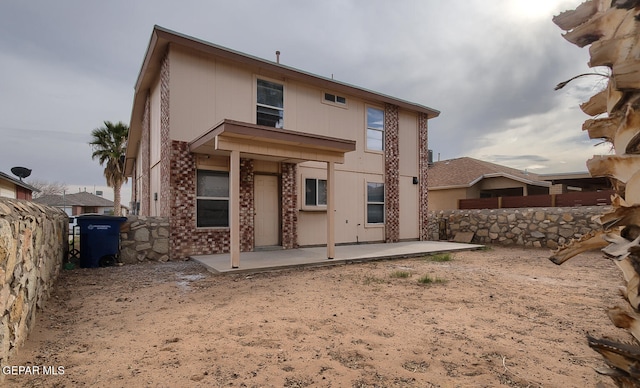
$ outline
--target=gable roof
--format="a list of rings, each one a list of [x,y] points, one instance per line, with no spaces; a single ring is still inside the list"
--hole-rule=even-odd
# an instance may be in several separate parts
[[[539,175],[532,173],[468,157],[462,157],[460,158],[436,162],[428,169],[428,186],[429,190],[438,190],[456,188],[464,188],[472,186],[481,180],[487,178],[503,177],[524,183],[530,185],[549,187],[551,182],[544,181]]]
[[[375,102],[389,103],[410,110],[423,113],[432,119],[440,115],[439,111],[425,106],[352,85],[329,78],[316,75],[291,67],[236,51],[155,25],[151,37],[135,86],[127,150],[127,158],[133,158],[134,150],[140,139],[147,92],[159,74],[162,60],[170,45],[174,45],[188,48],[203,55],[217,58],[235,64],[255,67],[260,72],[279,74],[289,79],[324,88],[329,88],[337,92]]]
[[[114,207],[114,202],[88,192],[79,192],[79,193],[60,195],[47,195],[34,199],[34,202],[52,206],[72,206],[95,207]]]
[[[14,178],[6,173],[0,172],[0,179],[8,181],[16,185],[31,191],[34,192],[39,192],[40,190],[18,179]]]

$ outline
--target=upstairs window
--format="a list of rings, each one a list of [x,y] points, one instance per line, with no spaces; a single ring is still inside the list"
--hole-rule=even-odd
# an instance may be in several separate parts
[[[197,170],[197,227],[229,227],[229,176],[227,172],[222,172],[203,170]]]
[[[327,181],[322,179],[305,178],[305,206],[326,206],[327,202]]]
[[[277,128],[283,128],[283,114],[284,110],[283,97],[283,85],[268,81],[257,79],[257,113],[256,124]]]
[[[367,110],[367,149],[377,151],[384,151],[384,111],[373,107],[368,107]]]

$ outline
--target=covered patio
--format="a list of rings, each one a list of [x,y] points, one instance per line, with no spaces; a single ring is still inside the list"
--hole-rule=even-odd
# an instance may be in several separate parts
[[[482,245],[435,241],[414,241],[408,242],[369,244],[341,245],[335,246],[335,258],[327,259],[327,247],[313,247],[284,250],[275,250],[248,252],[242,254],[242,266],[234,268],[229,267],[230,253],[221,254],[192,256],[191,259],[202,264],[211,272],[218,274],[263,272],[300,267],[342,265],[353,262],[416,257],[440,253],[479,249],[483,247]]]
[[[355,140],[341,139],[258,125],[230,120],[225,120],[202,135],[189,143],[189,151],[195,154],[216,155],[224,155],[230,157],[229,182],[229,195],[230,201],[229,212],[230,252],[225,256],[232,269],[240,267],[240,157],[290,163],[298,163],[306,161],[325,162],[327,167],[327,202],[326,206],[327,220],[327,242],[324,258],[335,259],[335,163],[344,163],[344,154],[355,150]]]

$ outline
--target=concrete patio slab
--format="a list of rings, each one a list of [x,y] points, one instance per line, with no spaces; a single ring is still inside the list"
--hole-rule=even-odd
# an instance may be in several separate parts
[[[231,268],[230,257],[228,253],[222,254],[190,256],[191,259],[204,265],[211,272],[220,274],[231,273],[241,273],[262,272],[297,267],[314,266],[340,265],[352,262],[401,258],[416,257],[425,255],[463,250],[470,250],[482,248],[482,245],[469,244],[435,241],[415,241],[384,244],[372,244],[340,245],[335,248],[336,257],[329,261],[326,256],[326,247],[301,248],[288,250],[275,250],[248,252],[240,253],[240,268]]]

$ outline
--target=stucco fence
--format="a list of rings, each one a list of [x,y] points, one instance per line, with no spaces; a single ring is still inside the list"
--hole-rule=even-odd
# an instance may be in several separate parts
[[[430,212],[429,232],[432,240],[443,240],[452,239],[457,232],[474,232],[472,242],[479,244],[518,245],[526,247],[531,247],[557,249],[558,245],[563,245],[573,238],[578,238],[594,230],[600,230],[601,226],[592,218],[610,210],[610,206],[586,206],[581,207],[490,209],[460,210],[443,210]]]
[[[28,201],[0,198],[0,365],[6,366],[14,352],[23,344],[35,321],[36,310],[42,308],[62,267],[68,252],[68,241],[69,219],[62,210]],[[4,377],[0,373],[0,380]]]

